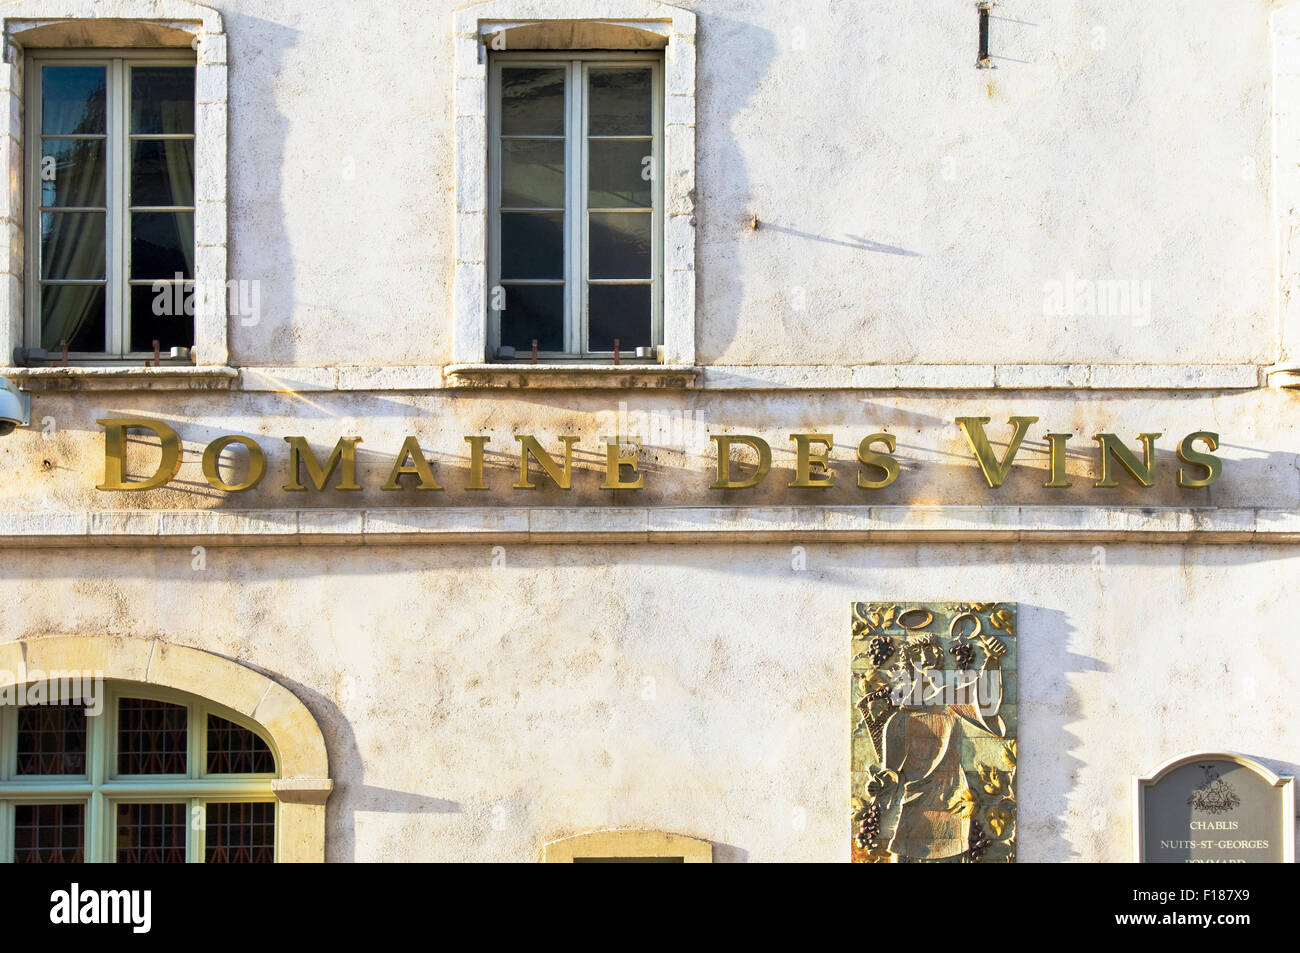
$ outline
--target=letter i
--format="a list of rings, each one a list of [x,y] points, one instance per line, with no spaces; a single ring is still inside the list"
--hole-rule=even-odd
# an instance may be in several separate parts
[[[1074,435],[1070,434],[1048,433],[1046,437],[1049,443],[1049,458],[1050,480],[1042,485],[1046,488],[1068,488],[1073,485],[1068,481],[1066,470],[1067,455],[1066,442]]]

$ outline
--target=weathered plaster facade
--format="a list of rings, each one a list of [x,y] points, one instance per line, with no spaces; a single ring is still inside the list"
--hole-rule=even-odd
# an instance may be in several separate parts
[[[537,860],[547,842],[608,827],[670,832],[714,843],[715,860],[847,860],[849,605],[856,601],[1013,601],[1019,604],[1019,857],[1026,861],[1129,860],[1130,779],[1189,749],[1243,751],[1284,775],[1300,772],[1300,730],[1287,713],[1300,665],[1283,640],[1300,608],[1300,402],[1293,234],[1300,201],[1300,4],[1223,0],[1211,22],[1178,4],[1005,0],[994,7],[991,69],[977,69],[974,3],[699,1],[671,7],[645,0],[494,0],[482,5],[349,3],[18,0],[0,6],[10,53],[0,77],[9,116],[8,264],[0,336],[6,356],[22,337],[21,30],[66,17],[138,21],[129,35],[57,30],[45,42],[82,43],[87,36],[196,37],[211,127],[200,124],[200,192],[214,223],[199,267],[260,288],[257,315],[202,313],[195,367],[0,369],[32,394],[32,426],[0,440],[0,641],[101,640],[116,646],[179,647],[224,658],[302,702],[307,736],[319,728],[328,762],[288,773],[323,798],[327,860]],[[528,23],[540,17],[659,25],[680,84],[669,148],[694,180],[671,195],[667,239],[680,230],[668,364],[646,368],[487,366],[463,335],[482,321],[471,170],[482,169],[476,91],[481,22]],[[179,432],[186,453],[177,479],[148,493],[104,493],[104,418],[156,418]],[[300,435],[323,460],[341,437],[358,436],[358,491],[288,492],[288,436]],[[247,434],[267,451],[267,478],[243,494],[213,490],[199,465],[204,446],[221,434]],[[1154,487],[1095,488],[1102,434],[1157,433]],[[713,491],[717,434],[756,434],[772,445],[772,474],[754,489]],[[988,487],[954,418],[985,417],[999,455],[1013,415],[1038,417],[1003,486]],[[560,457],[560,436],[576,436],[573,488],[515,489],[523,433]],[[1198,430],[1219,434],[1223,478],[1203,490],[1178,487],[1178,442]],[[794,433],[834,434],[833,489],[791,489]],[[895,436],[901,477],[885,490],[858,489],[858,442],[877,431]],[[606,436],[640,433],[645,490],[603,490]],[[380,490],[409,434],[416,434],[443,491]],[[1067,488],[1047,488],[1047,433],[1070,433]],[[470,491],[468,435],[486,435],[486,491]],[[147,477],[159,459],[156,439],[129,445],[129,472]]]

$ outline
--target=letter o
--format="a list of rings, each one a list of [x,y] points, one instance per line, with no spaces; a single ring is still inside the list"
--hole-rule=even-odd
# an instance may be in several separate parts
[[[209,443],[205,449],[202,460],[202,469],[205,477],[211,486],[224,492],[241,492],[256,487],[265,476],[267,467],[265,454],[259,444],[251,438],[240,435],[224,435]],[[222,451],[232,443],[238,443],[247,448],[249,455],[249,471],[243,483],[229,484],[223,481],[218,470],[218,464]]]

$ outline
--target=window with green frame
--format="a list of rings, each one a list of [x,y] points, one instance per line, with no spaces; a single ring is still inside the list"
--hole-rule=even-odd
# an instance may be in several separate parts
[[[193,695],[131,683],[106,683],[97,697],[56,703],[0,707],[0,860],[22,863],[97,862],[146,863],[191,862],[273,862],[276,858],[276,802],[271,781],[278,776],[278,759],[258,727],[237,713]]]

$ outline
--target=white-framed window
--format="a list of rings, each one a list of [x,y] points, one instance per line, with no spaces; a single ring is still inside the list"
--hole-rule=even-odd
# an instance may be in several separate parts
[[[187,50],[73,50],[32,53],[27,60],[26,199],[27,210],[26,339],[49,353],[84,361],[140,360],[181,347],[187,352],[194,344],[193,282],[195,271],[195,55]]]
[[[274,862],[278,806],[271,784],[278,775],[276,754],[258,727],[243,716],[194,695],[135,683],[105,683],[99,699],[84,691],[79,699],[56,698],[56,702],[0,707],[0,861],[24,863],[95,862],[148,863],[187,862]],[[50,681],[47,698],[55,698],[55,683]]]
[[[545,359],[604,359],[616,353],[635,360],[636,348],[651,349],[662,343],[663,283],[663,61],[657,52],[532,53],[492,55],[489,80],[489,212],[490,350],[498,359],[530,358],[534,349]]]
[[[580,75],[621,63],[657,68],[649,168],[654,197],[648,205],[653,220],[650,279],[650,335],[658,361],[672,371],[693,369],[695,361],[695,227],[696,16],[690,10],[654,0],[485,0],[453,12],[454,84],[451,91],[455,134],[455,235],[448,386],[479,386],[484,377],[523,373],[502,358],[501,346],[514,347],[514,359],[529,363],[534,334],[522,332],[511,309],[509,269],[503,274],[497,153],[501,150],[499,69],[530,63],[561,68],[565,77],[564,112],[565,146],[579,158],[551,171],[564,181],[567,246],[557,279],[553,256],[547,281],[565,286],[562,292],[524,291],[543,301],[530,318],[538,332],[538,364],[551,363],[557,372],[585,374],[584,364],[601,365],[600,380],[612,356],[612,335],[591,303],[592,284],[583,273],[593,246],[580,202],[597,215],[601,207],[589,205],[591,182],[571,181],[591,159],[583,156],[584,122],[589,122],[591,91]],[[638,332],[626,341],[619,326],[620,363],[634,363]],[[555,346],[554,316],[556,295],[562,295],[563,344]],[[598,306],[614,297],[644,295],[644,291],[605,289],[596,294]],[[631,368],[623,380],[650,380],[657,370]],[[555,350],[547,350],[543,318],[551,321],[550,339]],[[532,208],[560,211],[560,203]],[[618,221],[596,220],[602,229]]]

